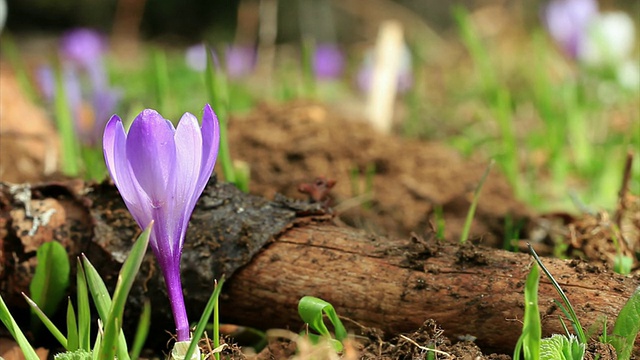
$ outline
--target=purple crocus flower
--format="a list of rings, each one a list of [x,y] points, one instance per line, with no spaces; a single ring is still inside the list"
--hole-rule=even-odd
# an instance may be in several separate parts
[[[569,56],[575,59],[579,59],[584,48],[588,33],[589,23],[598,15],[598,5],[596,0],[553,0],[545,7],[543,15],[545,24],[550,35],[567,54]]]
[[[101,34],[94,30],[86,28],[78,28],[70,31],[64,34],[61,40],[60,49],[62,57],[71,64],[79,67],[88,73],[94,87],[99,88],[105,88],[107,81],[106,74],[104,70],[103,58],[107,48],[105,39]]]
[[[316,47],[313,62],[314,70],[316,78],[330,80],[339,78],[342,74],[344,66],[344,56],[338,47],[333,44],[321,44]]]
[[[234,45],[226,48],[224,59],[226,72],[229,78],[241,78],[251,73],[255,67],[256,55],[255,51],[252,47],[246,46]],[[188,47],[185,54],[185,59],[188,66],[195,71],[205,71],[207,62],[207,47],[203,44],[198,44]],[[214,63],[217,68],[220,66],[215,52],[213,52],[213,57]]]
[[[154,110],[148,109],[142,111],[134,120],[127,135],[121,119],[114,114],[106,125],[103,140],[104,157],[111,176],[131,214],[142,229],[154,219],[154,225],[150,239],[150,245],[158,261],[165,280],[176,326],[178,342],[190,340],[189,324],[185,307],[180,276],[180,259],[188,223],[197,200],[201,194],[213,170],[217,155],[219,142],[219,127],[217,118],[210,105],[205,105],[201,128],[197,118],[189,113],[185,113],[176,127]]]

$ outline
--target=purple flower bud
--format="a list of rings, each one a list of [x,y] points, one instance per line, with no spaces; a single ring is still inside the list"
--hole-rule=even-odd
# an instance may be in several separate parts
[[[204,189],[213,169],[217,156],[219,141],[219,127],[216,115],[210,106],[205,105],[201,127],[196,117],[189,113],[183,115],[177,127],[154,110],[148,109],[142,111],[134,120],[127,135],[120,117],[113,115],[104,130],[103,147],[106,164],[111,176],[131,214],[141,228],[145,228],[151,220],[155,221],[150,240],[150,245],[157,259],[165,280],[176,326],[178,341],[188,341],[190,337],[188,320],[184,303],[180,274],[180,259],[188,223],[196,202]]]
[[[567,54],[569,56],[575,59],[580,58],[588,33],[589,24],[598,12],[598,5],[596,0],[553,0],[546,7],[543,14],[545,24],[550,35]]]
[[[315,74],[318,79],[335,79],[341,77],[344,67],[344,58],[339,48],[333,44],[321,44],[316,47],[314,57],[313,65]]]

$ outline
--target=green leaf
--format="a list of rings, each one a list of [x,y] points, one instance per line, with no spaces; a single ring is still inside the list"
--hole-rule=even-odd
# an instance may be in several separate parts
[[[225,280],[224,276],[222,276],[214,290],[203,312],[194,332],[192,336],[192,340],[185,354],[184,359],[191,359],[191,356],[195,350],[199,340],[202,336],[206,328],[208,321],[212,314],[214,309],[217,305],[219,296],[223,285]]]
[[[79,348],[89,351],[91,350],[91,316],[88,291],[85,272],[84,271],[79,257],[77,260],[77,292],[78,322]]]
[[[29,343],[25,336],[20,329],[10,313],[1,295],[0,296],[0,319],[7,329],[12,336],[18,344],[24,355],[26,360],[39,360],[39,358],[32,346]]]
[[[542,339],[540,346],[540,360],[583,360],[585,349],[585,344],[581,344],[577,337],[570,335],[569,337],[559,334],[554,334],[549,338]]]
[[[92,353],[83,349],[79,349],[72,351],[68,351],[64,353],[59,353],[54,356],[54,360],[91,360],[92,358]]]
[[[147,298],[144,303],[142,312],[139,319],[131,351],[130,352],[130,356],[132,360],[138,360],[139,355],[142,350],[148,335],[150,327],[151,317],[151,306],[150,302]]]
[[[67,348],[66,346],[67,351],[74,351],[79,349],[78,329],[77,324],[75,312],[71,301],[69,298],[68,302],[67,313]]]
[[[51,241],[42,244],[38,249],[36,255],[38,263],[36,267],[34,276],[29,286],[31,298],[47,316],[51,317],[60,304],[64,297],[69,284],[70,266],[67,253],[64,247],[58,241]],[[37,316],[32,310],[32,323],[35,324]]]
[[[538,302],[539,270],[537,264],[534,263],[528,276],[526,281],[524,294],[525,300],[525,307],[523,323],[522,342],[525,359],[538,359],[540,355],[541,325]]]
[[[27,302],[31,309],[42,322],[49,331],[58,341],[66,350],[67,347],[67,339],[62,333],[53,323],[42,311],[35,302],[29,298],[26,294],[22,293],[23,296]]]
[[[582,344],[587,344],[587,338],[576,314],[575,311],[568,298],[558,283],[552,275],[544,265],[543,265],[541,260],[533,248],[529,243],[528,245],[530,252],[538,264],[549,279],[556,290],[560,296],[566,308],[563,308],[564,311],[568,312],[568,316],[572,323],[572,325],[577,334],[578,338]]]
[[[119,274],[110,310],[106,319],[104,319],[105,328],[99,355],[100,359],[113,359],[116,354],[118,340],[118,336],[121,332],[124,310],[127,298],[141,265],[148,246],[150,234],[153,224],[153,220],[137,239],[132,248]],[[117,356],[121,360],[130,359],[127,353],[126,357]]]
[[[638,287],[620,311],[616,320],[612,334],[610,337],[610,342],[616,350],[619,359],[624,360],[630,359],[634,344],[636,338],[640,332],[640,287]]]
[[[327,315],[333,326],[335,333],[335,338],[339,341],[333,343],[337,351],[342,351],[342,346],[341,341],[347,338],[347,333],[335,310],[331,304],[321,299],[310,296],[305,296],[300,299],[298,306],[298,312],[302,320],[310,326],[310,327],[321,335],[326,337],[331,338],[331,334],[324,323],[323,317],[323,313]]]
[[[112,301],[108,291],[104,282],[93,265],[89,261],[83,253],[82,256],[82,262],[87,281],[87,284],[100,319],[107,319],[112,302]],[[118,341],[118,359],[128,359],[128,353],[126,340],[123,333],[121,331]],[[94,351],[94,357],[98,356],[99,351]],[[101,341],[101,336],[97,336],[97,341]],[[100,329],[99,334],[104,333]],[[94,350],[99,347],[94,346]]]

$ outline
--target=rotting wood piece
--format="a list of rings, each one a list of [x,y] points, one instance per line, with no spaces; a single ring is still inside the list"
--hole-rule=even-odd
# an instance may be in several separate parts
[[[316,206],[284,200],[272,201],[241,193],[233,187],[211,181],[194,212],[183,254],[182,272],[187,306],[194,322],[212,290],[213,277],[225,272],[232,275],[224,289],[221,313],[225,321],[262,328],[287,327],[297,330],[302,324],[297,315],[297,302],[303,295],[314,295],[331,302],[340,314],[367,326],[379,327],[389,335],[415,330],[429,317],[438,321],[451,339],[461,335],[474,335],[480,345],[495,351],[510,352],[520,332],[523,309],[523,286],[531,261],[528,255],[464,245],[444,244],[415,237],[409,240],[382,238],[349,228],[339,227],[325,221],[330,216]],[[49,184],[23,188],[0,184],[0,291],[13,308],[24,305],[17,291],[26,291],[35,260],[34,247],[38,242],[56,240],[64,244],[73,257],[84,251],[111,287],[138,229],[112,185],[103,184],[87,187],[77,182],[74,187],[68,184]],[[589,326],[607,317],[609,329],[619,310],[640,281],[640,277],[623,277],[582,262],[545,259],[546,264],[568,294],[583,324]],[[172,321],[164,286],[154,260],[149,256],[143,265],[126,311],[128,318],[135,320],[144,297],[151,298],[154,328],[172,330]],[[545,334],[562,331],[557,317],[561,314],[552,301],[557,295],[544,278],[540,288],[540,300]],[[31,206],[30,216],[25,216],[25,202]],[[40,223],[33,233],[35,217]],[[167,340],[160,336],[156,340],[163,343]]]
[[[140,229],[127,210],[115,187],[108,183],[86,185],[79,181],[63,183],[50,183],[33,186],[0,183],[0,292],[10,308],[25,311],[27,304],[19,293],[26,292],[37,262],[34,251],[45,241],[59,241],[67,249],[75,272],[75,258],[83,252],[100,273],[110,289],[114,288],[118,273]],[[331,214],[320,205],[280,198],[273,201],[240,192],[232,185],[215,182],[215,176],[210,181],[198,202],[191,218],[181,262],[182,279],[187,308],[194,319],[200,314],[212,291],[214,279],[224,274],[228,277],[245,264],[273,237],[294,223],[331,218]],[[139,312],[145,299],[150,298],[153,312],[153,327],[173,331],[173,321],[166,291],[157,263],[149,251],[130,294],[125,313],[131,327],[136,325]],[[164,344],[167,339],[161,336],[156,339]]]
[[[511,353],[521,332],[524,304],[523,287],[532,261],[530,255],[480,247],[472,245],[443,244],[414,237],[408,241],[376,237],[356,230],[321,224],[316,224],[288,230],[255,257],[250,264],[236,273],[225,289],[221,309],[227,321],[267,328],[301,325],[297,312],[297,300],[305,295],[317,296],[332,303],[339,314],[367,326],[380,328],[388,335],[412,331],[420,327],[427,318],[435,319],[445,331],[444,335],[452,339],[471,334],[483,350]],[[588,327],[607,319],[607,328],[611,329],[619,311],[640,282],[640,276],[625,277],[578,260],[569,261],[547,258],[544,263],[560,284],[572,303],[583,326]],[[543,334],[564,333],[558,317],[563,315],[552,300],[559,298],[548,280],[542,277],[539,291],[539,300],[542,318]],[[636,339],[636,349],[640,349],[640,339]]]

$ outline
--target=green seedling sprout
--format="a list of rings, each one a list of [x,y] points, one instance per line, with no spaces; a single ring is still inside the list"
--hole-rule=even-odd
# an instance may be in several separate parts
[[[331,304],[321,299],[310,296],[305,296],[298,302],[298,312],[301,318],[310,328],[319,333],[319,335],[311,334],[306,334],[312,341],[316,342],[320,336],[326,337],[330,342],[336,351],[342,351],[343,348],[342,341],[347,338],[347,333],[335,310]],[[333,339],[323,320],[323,313],[327,316],[334,327],[335,339]]]
[[[483,175],[474,192],[473,199],[471,205],[467,214],[460,239],[460,243],[464,244],[467,240],[469,235],[472,222],[474,217],[478,202],[479,198],[480,192],[489,174],[491,169],[496,162],[492,159],[486,169]]]
[[[521,350],[524,350],[524,358],[527,360],[540,359],[540,353],[541,331],[541,325],[538,302],[539,271],[538,266],[534,263],[526,280],[524,293],[525,301],[525,307],[522,333],[516,345],[513,358],[515,360],[520,360]]]
[[[444,240],[445,238],[445,221],[444,217],[443,208],[441,204],[436,204],[434,207],[434,214],[436,226],[436,238],[439,240]]]
[[[572,305],[562,289],[555,279],[544,265],[531,245],[532,244],[528,244],[529,250],[532,255],[538,264],[549,279],[556,290],[562,299],[564,304],[559,304],[561,309],[564,311],[569,318],[575,331],[577,334],[578,339],[582,344],[586,344],[588,340],[581,325]]]

